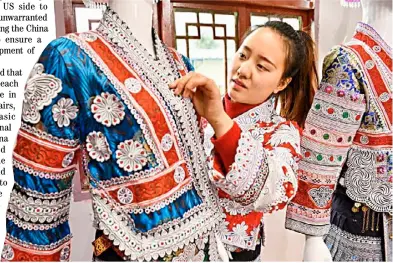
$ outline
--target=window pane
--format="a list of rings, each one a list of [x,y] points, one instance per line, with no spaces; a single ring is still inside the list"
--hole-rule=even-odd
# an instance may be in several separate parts
[[[294,17],[289,17],[281,18],[277,16],[269,16],[269,14],[263,14],[265,15],[259,14],[253,14],[251,17],[251,26],[260,25],[261,25],[267,22],[268,21],[283,21],[291,25],[295,30],[299,30],[300,29],[301,21],[301,17],[296,16]]]
[[[175,16],[176,40],[177,48],[179,52],[188,56],[196,71],[201,73],[213,79],[219,87],[222,94],[225,94],[227,86],[227,80],[226,76],[229,65],[236,50],[236,44],[235,40],[237,36],[237,30],[236,25],[237,13],[214,13],[212,10],[211,13],[203,12],[200,13],[198,9],[188,9],[185,13],[185,8],[178,12],[175,8]],[[192,23],[195,25],[188,25],[188,32],[184,29],[187,23]],[[189,37],[189,41],[180,38]],[[224,39],[215,39],[217,36]],[[199,25],[196,18],[199,17]],[[225,30],[227,34],[225,37]],[[200,34],[198,36],[198,30]],[[188,36],[184,35],[188,33]],[[189,51],[187,55],[187,50]]]
[[[266,24],[265,23],[269,20],[267,16],[260,16],[252,15],[251,18],[251,26],[260,25]]]
[[[202,37],[202,40],[194,40],[192,39],[189,41],[190,45],[190,56],[189,56],[193,63],[196,71],[207,76],[215,81],[219,87],[222,94],[225,93],[225,75],[224,44],[223,40],[214,40],[208,37]]]
[[[203,38],[207,38],[212,40],[213,38],[213,28],[211,27],[201,27],[201,39]]]
[[[235,34],[236,28],[235,15],[217,14],[215,14],[215,24],[226,24],[227,36],[233,37],[237,34]]]
[[[272,17],[274,16],[270,17],[270,21],[281,21],[281,18],[277,17]]]
[[[186,40],[184,39],[177,39],[176,42],[176,50],[183,55],[187,56],[187,47]]]
[[[185,36],[186,34],[186,23],[197,23],[197,14],[193,12],[175,12],[175,25],[176,35],[179,36]]]
[[[98,22],[92,22],[91,25],[91,30],[96,30],[98,27],[100,23]]]
[[[298,18],[284,18],[283,21],[291,25],[295,30],[299,30],[300,28],[300,19]]]
[[[213,18],[211,13],[199,13],[200,24],[201,23],[211,23],[209,24],[213,23]]]
[[[230,74],[231,67],[230,69],[230,67],[233,59],[237,50],[236,49],[236,44],[234,40],[227,40],[227,56],[228,60],[227,62],[228,74]]]
[[[215,28],[215,32],[217,37],[224,37],[225,34],[224,29],[225,28],[221,27],[216,26]]]
[[[195,26],[188,26],[188,35],[191,36],[198,36],[198,28]]]
[[[76,27],[77,32],[85,32],[90,30],[89,25],[89,20],[98,21],[102,19],[102,10],[100,9],[92,9],[80,7],[76,7],[75,9],[75,13]],[[96,26],[97,28],[98,23],[91,23],[91,29],[95,29]]]

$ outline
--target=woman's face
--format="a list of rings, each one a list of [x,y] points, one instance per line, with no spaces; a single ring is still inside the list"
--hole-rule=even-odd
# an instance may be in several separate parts
[[[236,102],[248,104],[259,104],[263,102],[273,93],[277,93],[285,88],[291,79],[281,80],[285,69],[286,49],[283,37],[268,27],[263,27],[256,30],[248,36],[246,38],[237,52],[233,60],[231,70],[229,76],[229,85],[228,93],[231,99]]]

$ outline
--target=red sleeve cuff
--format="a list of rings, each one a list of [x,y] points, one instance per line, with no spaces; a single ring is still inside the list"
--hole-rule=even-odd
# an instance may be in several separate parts
[[[238,146],[238,142],[241,136],[241,130],[237,123],[235,121],[231,129],[226,133],[219,138],[216,138],[218,139],[212,138],[211,140],[214,145],[215,149],[215,152],[220,155],[222,161],[226,172],[228,171],[230,166],[235,160],[236,151]]]

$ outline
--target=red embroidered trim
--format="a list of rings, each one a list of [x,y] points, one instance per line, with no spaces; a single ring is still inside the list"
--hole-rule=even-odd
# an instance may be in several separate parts
[[[69,261],[69,257],[71,252],[71,247],[67,258],[60,260],[61,254],[62,249],[66,246],[71,246],[70,242],[54,250],[50,251],[44,251],[34,250],[26,248],[24,248],[14,244],[14,243],[7,242],[5,243],[11,245],[14,253],[14,257],[9,261],[18,262],[52,262]],[[1,261],[4,261],[3,257]]]
[[[354,38],[362,41],[372,48],[375,46],[379,46],[381,49],[381,51],[376,53],[383,61],[387,67],[391,70],[392,70],[392,59],[389,55],[383,48],[382,46],[381,46],[369,36],[364,34],[360,32],[357,32],[354,37]]]
[[[164,114],[151,93],[146,90],[143,84],[141,91],[137,93],[130,93],[130,94],[144,111],[145,111],[147,115],[149,120],[145,120],[151,123],[154,128],[153,132],[155,133],[160,143],[164,135],[168,134],[172,134],[169,128],[169,125],[166,121]],[[119,60],[101,39],[97,39],[96,41],[92,42],[87,42],[94,50],[103,61],[110,69],[115,76],[120,82],[124,83],[126,79],[135,77]],[[168,162],[169,166],[179,161],[180,157],[177,153],[175,147],[172,147],[171,149],[163,153]],[[158,149],[162,146],[157,145]],[[175,145],[178,142],[174,142]]]
[[[355,144],[373,148],[374,147],[391,147],[393,142],[392,139],[392,135],[381,135],[367,134],[359,132],[355,135],[355,137],[353,143]],[[362,136],[367,136],[368,143],[366,144],[362,143],[361,140]]]
[[[364,69],[367,71],[370,78],[368,80],[372,85],[373,91],[377,101],[384,113],[385,118],[389,123],[389,129],[392,123],[392,102],[391,93],[389,89],[385,84],[381,75],[376,65],[371,68],[370,69],[366,67],[365,63],[370,60],[373,61],[371,57],[365,50],[362,46],[358,45],[353,45],[349,47],[360,57],[360,58],[364,65]],[[389,93],[389,99],[384,102],[379,99],[380,95],[384,93]]]
[[[133,195],[133,199],[132,204],[139,203],[144,201],[148,201],[161,196],[169,192],[178,185],[185,181],[177,183],[174,178],[176,168],[170,172],[152,181],[148,181],[138,184],[127,186],[125,187],[132,191]],[[120,203],[120,202],[117,196],[117,192],[125,186],[123,186],[116,189],[109,191],[110,196],[114,199]],[[179,166],[182,167],[185,172],[185,179],[190,178],[187,168],[186,163]]]
[[[14,149],[15,153],[28,160],[37,164],[49,167],[56,168],[64,168],[62,164],[64,157],[69,153],[60,151],[56,149],[45,146],[19,135],[17,137],[17,143]],[[72,164],[76,163],[76,158],[74,157]],[[22,160],[19,161],[23,162]]]

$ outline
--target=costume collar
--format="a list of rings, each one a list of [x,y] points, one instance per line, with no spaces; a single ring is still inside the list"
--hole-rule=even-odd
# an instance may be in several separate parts
[[[227,94],[224,99],[224,106],[227,113],[231,118],[235,118],[239,124],[246,125],[253,125],[258,122],[271,122],[274,117],[278,117],[274,105],[275,99],[273,96],[264,102],[258,105],[252,105],[240,103],[233,102]]]

